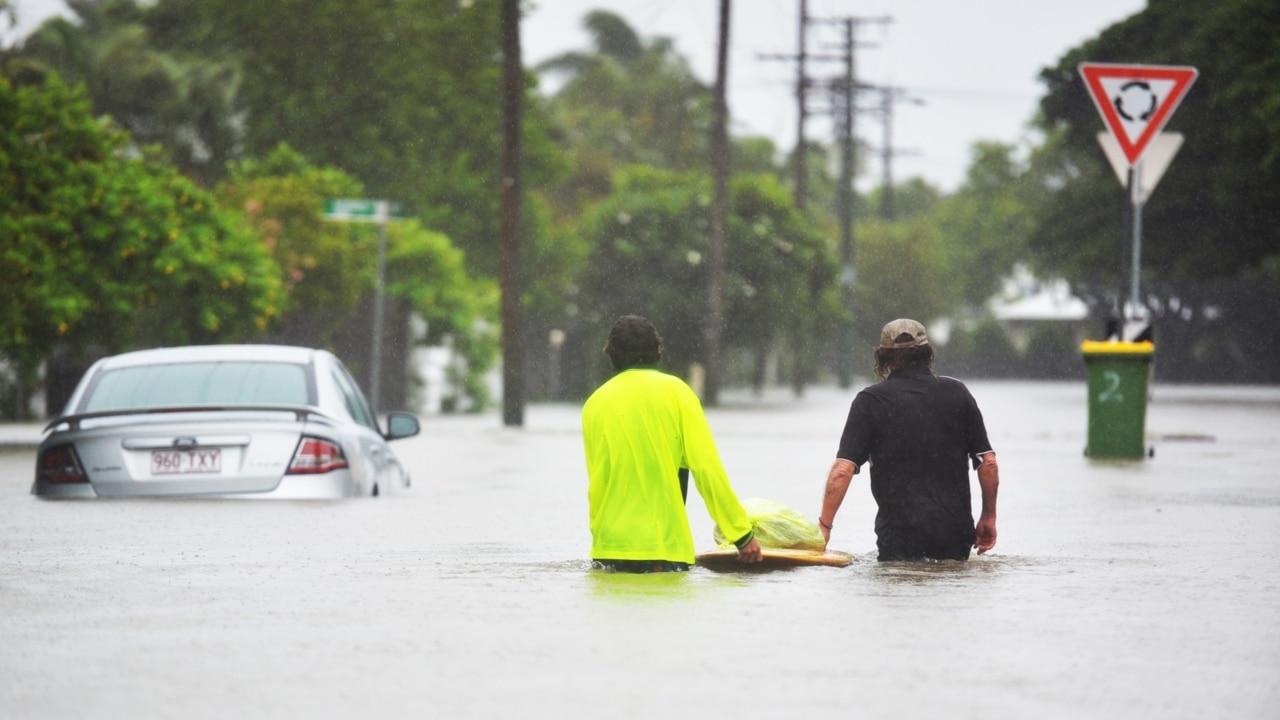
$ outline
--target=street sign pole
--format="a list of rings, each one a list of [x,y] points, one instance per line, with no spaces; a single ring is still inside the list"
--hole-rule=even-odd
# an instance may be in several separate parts
[[[1142,168],[1142,159],[1130,170],[1130,195],[1133,219],[1130,297],[1130,317],[1135,320],[1142,320],[1145,313],[1140,313],[1138,308],[1142,307],[1140,297],[1140,278],[1142,235],[1142,220],[1144,203],[1140,193]]]
[[[375,416],[381,411],[380,396],[380,385],[384,312],[386,236],[387,223],[389,218],[388,205],[387,201],[379,201],[377,210],[378,238],[376,266],[376,278],[371,357],[370,399]]]
[[[334,221],[370,222],[378,224],[378,237],[376,263],[376,277],[369,373],[369,399],[375,415],[381,411],[380,386],[384,316],[385,272],[387,236],[387,223],[404,216],[403,207],[398,203],[382,200],[350,199],[327,200],[324,205],[324,219]]]
[[[1133,227],[1130,237],[1131,247],[1131,261],[1127,269],[1131,276],[1129,283],[1121,282],[1117,300],[1117,315],[1126,316],[1123,306],[1125,297],[1129,298],[1131,309],[1140,303],[1138,268],[1140,261],[1142,234],[1142,213],[1146,203],[1184,141],[1184,136],[1178,133],[1160,133],[1152,137],[1143,154],[1137,163],[1130,165],[1123,150],[1115,137],[1105,131],[1097,134],[1098,141],[1123,188],[1128,191],[1124,201],[1125,216],[1123,222],[1124,227]]]

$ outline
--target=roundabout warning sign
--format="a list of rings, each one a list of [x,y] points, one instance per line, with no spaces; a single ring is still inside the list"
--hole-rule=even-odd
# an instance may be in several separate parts
[[[1080,63],[1079,71],[1092,98],[1111,134],[1119,145],[1124,157],[1130,166],[1137,165],[1153,138],[1158,135],[1198,75],[1195,67]]]

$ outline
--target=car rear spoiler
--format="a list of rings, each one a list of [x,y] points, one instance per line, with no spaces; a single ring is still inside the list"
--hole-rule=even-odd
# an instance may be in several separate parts
[[[328,420],[333,419],[315,408],[306,406],[282,404],[225,404],[227,405],[171,406],[120,409],[83,413],[62,416],[51,421],[43,429],[45,433],[57,426],[65,424],[73,430],[79,429],[81,422],[85,420],[117,416],[194,412],[292,412],[298,421],[305,421],[312,417]]]

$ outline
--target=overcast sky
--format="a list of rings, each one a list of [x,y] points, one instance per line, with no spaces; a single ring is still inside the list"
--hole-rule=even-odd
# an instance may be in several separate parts
[[[1144,0],[809,0],[809,15],[815,18],[892,18],[890,23],[868,23],[859,29],[856,59],[858,79],[865,83],[898,87],[924,104],[898,103],[893,112],[892,145],[902,151],[892,165],[895,181],[919,175],[947,192],[963,181],[972,142],[985,139],[1015,144],[1022,142],[1042,89],[1036,78],[1042,68],[1055,63],[1064,52],[1145,7]],[[794,88],[796,72],[794,62],[760,59],[760,54],[796,54],[799,0],[738,0],[732,7],[729,72],[729,103],[735,135],[768,135],[783,151],[795,146],[797,116]],[[644,37],[669,36],[700,78],[710,84],[714,79],[718,2],[714,0],[532,0],[521,31],[525,61],[531,65],[568,50],[590,50],[590,38],[581,28],[581,20],[591,9],[609,9],[624,17]],[[24,29],[65,7],[60,0],[16,0]],[[809,51],[839,54],[842,31],[835,25],[817,25],[809,34]],[[859,137],[874,146],[882,145],[883,121],[869,111],[855,119]],[[830,142],[833,131],[829,119],[817,116],[805,126],[808,138]],[[842,71],[840,63],[814,63],[810,74],[820,80]],[[860,187],[878,184],[882,167],[877,160],[867,165]],[[861,102],[869,106],[878,99],[865,94]],[[1083,92],[1079,102],[1091,102]]]
[[[949,192],[963,180],[972,142],[986,139],[1015,144],[1023,140],[1043,89],[1036,78],[1042,68],[1056,63],[1063,53],[1145,7],[1145,0],[808,0],[811,18],[892,18],[888,24],[866,23],[856,36],[864,46],[856,52],[857,79],[868,84],[899,87],[924,104],[898,103],[893,110],[892,146],[903,151],[892,164],[895,181],[918,175]],[[797,118],[794,62],[760,59],[760,55],[797,53],[799,0],[739,0],[732,5],[729,72],[729,102],[735,134],[767,135],[785,151],[795,146]],[[701,79],[714,81],[718,3],[714,0],[536,0],[522,28],[526,63],[534,64],[568,49],[589,49],[589,38],[581,28],[581,18],[593,8],[609,9],[624,17],[643,37],[670,36]],[[828,24],[810,30],[809,52],[842,53],[842,28]],[[876,147],[882,145],[883,123],[880,116],[867,112],[855,119],[859,137]],[[832,141],[833,129],[829,119],[819,117],[806,124],[807,138]],[[831,77],[843,71],[840,62],[811,63],[814,78]],[[859,186],[878,184],[882,167],[878,160],[867,165]],[[869,105],[880,100],[866,95],[859,102]],[[1092,102],[1082,93],[1080,103]]]

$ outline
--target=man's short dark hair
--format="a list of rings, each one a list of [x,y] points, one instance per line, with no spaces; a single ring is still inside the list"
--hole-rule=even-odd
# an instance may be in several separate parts
[[[646,318],[636,315],[627,315],[620,318],[612,325],[604,351],[609,358],[615,370],[621,371],[636,366],[655,365],[661,360],[662,340],[655,326]]]

